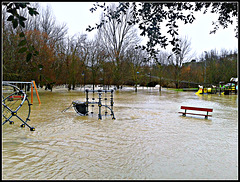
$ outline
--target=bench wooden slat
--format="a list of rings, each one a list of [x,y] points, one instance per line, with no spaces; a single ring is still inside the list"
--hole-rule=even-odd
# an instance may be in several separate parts
[[[185,106],[181,106],[181,109],[190,110],[202,111],[211,112],[214,110],[210,108],[203,108],[191,107]]]

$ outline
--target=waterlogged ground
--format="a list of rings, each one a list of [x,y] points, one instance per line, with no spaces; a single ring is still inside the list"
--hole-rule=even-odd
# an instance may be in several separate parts
[[[35,94],[29,124],[35,127],[37,131],[29,131],[29,128],[20,128],[21,121],[16,120],[14,125],[6,124],[2,126],[2,179],[9,179],[238,179],[238,95],[197,95],[193,92],[178,92],[164,88],[161,93],[156,89],[140,88],[136,94],[132,88],[125,88],[114,92],[114,110],[116,121],[109,116],[103,116],[103,120],[98,120],[98,111],[95,105],[94,114],[89,116],[78,116],[72,107],[65,112],[61,112],[75,100],[85,101],[84,93],[78,90],[69,92],[65,89],[54,89],[53,92],[42,90],[38,90],[42,104],[39,105]],[[206,119],[200,116],[194,116],[182,117],[179,113],[181,105],[213,108],[212,118]],[[105,109],[101,112],[104,115]]]

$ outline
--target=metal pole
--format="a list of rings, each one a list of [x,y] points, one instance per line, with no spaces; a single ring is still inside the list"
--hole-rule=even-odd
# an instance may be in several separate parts
[[[111,108],[113,111],[113,90],[111,90],[111,101],[110,106],[111,104]]]
[[[36,86],[35,81],[32,81],[34,85],[36,93],[39,103],[40,105],[41,103],[38,93]]]
[[[31,83],[31,104],[33,104],[33,83]]]
[[[99,110],[98,119],[101,120],[102,119],[101,114],[101,105],[102,107],[101,100],[101,93],[98,93],[99,97],[99,104],[98,102]]]
[[[89,101],[88,94],[88,89],[84,91],[86,91],[86,115],[88,115],[88,99]]]

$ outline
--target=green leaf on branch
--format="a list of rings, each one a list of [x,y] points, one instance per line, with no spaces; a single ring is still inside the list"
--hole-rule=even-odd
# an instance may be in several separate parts
[[[19,3],[19,6],[22,8],[26,8],[27,4],[30,4],[28,3]]]
[[[14,18],[14,16],[12,15],[10,15],[7,20],[8,21],[12,21]]]
[[[27,49],[28,48],[24,47],[20,49],[19,49],[18,53],[23,53],[27,51]]]
[[[26,58],[26,62],[29,62],[30,61],[32,57],[32,53],[28,53]]]
[[[29,14],[32,16],[35,15],[39,14],[36,10],[36,8],[34,8],[28,7]]]
[[[19,20],[19,24],[24,28],[25,28],[25,23],[23,21]]]
[[[13,19],[12,22],[14,30],[18,25],[18,23],[17,19]]]
[[[20,21],[26,21],[27,19],[25,17],[21,16],[19,18]]]
[[[24,37],[24,32],[21,32],[19,35],[19,37]]]
[[[39,52],[35,50],[35,53],[32,55],[36,56],[39,55]]]
[[[20,42],[18,45],[19,46],[24,46],[27,42],[25,39],[21,41]]]

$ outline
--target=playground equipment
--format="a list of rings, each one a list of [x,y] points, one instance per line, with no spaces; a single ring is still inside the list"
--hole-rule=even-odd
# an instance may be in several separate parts
[[[30,118],[31,106],[32,104],[29,102],[27,94],[22,90],[21,90],[16,86],[6,82],[2,82],[2,118],[3,122],[2,125],[3,125],[8,122],[11,124],[14,124],[14,121],[10,120],[14,116],[20,120],[23,124],[19,125],[24,128],[26,124],[30,129],[30,131],[35,131],[35,128],[30,126],[27,122],[28,121],[30,121],[29,116]],[[25,109],[21,110],[21,113],[20,111],[21,107],[22,109],[23,107],[27,107]],[[21,118],[26,118],[25,120]]]
[[[25,93],[26,91],[26,86],[30,84],[31,86],[31,104],[33,104],[33,88],[34,86],[35,90],[38,100],[39,104],[41,104],[40,98],[39,96],[35,82],[35,81],[28,82],[14,81],[2,81],[3,84],[12,84],[12,85],[16,84],[20,84],[21,86],[24,85],[25,87]]]
[[[204,87],[200,85],[199,86],[199,90],[195,93],[198,94],[212,94],[217,92],[215,91],[217,91],[215,86],[212,85],[211,87]]]
[[[213,86],[213,85],[206,87],[202,87],[204,86],[199,85],[199,89],[196,93],[197,95],[200,94],[214,94],[219,93],[219,95],[224,95],[237,94],[238,92],[238,78],[231,78],[229,83],[225,84],[225,82],[219,82],[219,86],[217,87],[218,86]]]
[[[86,89],[85,91],[86,97],[86,101],[84,102],[78,101],[80,100],[73,101],[71,106],[62,111],[65,111],[71,107],[72,107],[73,105],[74,109],[78,115],[83,116],[88,115],[89,111],[89,105],[93,106],[92,107],[91,115],[92,113],[93,115],[93,108],[95,104],[97,104],[99,113],[98,114],[98,120],[102,120],[102,113],[101,115],[102,109],[100,108],[105,107],[105,115],[107,115],[108,114],[107,109],[109,109],[111,113],[110,115],[112,116],[112,120],[114,120],[116,119],[114,115],[113,108],[113,103],[114,105],[113,98],[113,94],[114,90],[90,90]],[[107,97],[107,93],[111,93],[110,99],[110,103],[108,106],[107,102],[108,98]],[[97,101],[95,101],[94,92],[98,93],[98,96]],[[89,93],[93,93],[92,96],[92,101],[93,102],[89,101]],[[105,104],[102,104],[102,99],[103,94],[105,94],[104,97]]]

